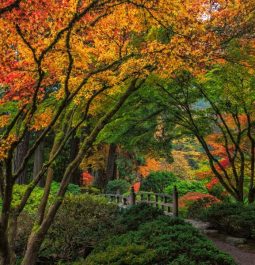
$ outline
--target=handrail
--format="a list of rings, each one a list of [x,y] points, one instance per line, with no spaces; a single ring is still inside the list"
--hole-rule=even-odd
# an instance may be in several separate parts
[[[132,205],[140,203],[145,203],[150,205],[154,207],[162,209],[166,214],[170,214],[171,212],[174,216],[178,216],[178,192],[176,187],[175,186],[173,192],[172,196],[168,194],[161,193],[157,193],[142,191],[135,193],[134,189],[132,186],[131,192],[129,196],[125,196],[120,194],[104,194],[104,196],[110,198],[110,201],[118,204],[125,205]]]

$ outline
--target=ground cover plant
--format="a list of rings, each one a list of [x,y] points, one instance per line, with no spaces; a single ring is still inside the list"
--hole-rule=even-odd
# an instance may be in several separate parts
[[[102,264],[156,264],[160,265],[167,264],[205,264],[231,265],[235,264],[232,258],[216,249],[214,245],[189,224],[178,218],[173,218],[166,216],[160,215],[152,220],[144,220],[140,222],[138,227],[133,226],[133,231],[128,231],[124,234],[114,237],[98,245],[91,253],[86,260],[78,262],[77,264],[91,265]],[[155,210],[148,207],[147,211],[151,210],[153,212]],[[135,210],[139,210],[138,206]],[[138,211],[136,215],[140,215]]]

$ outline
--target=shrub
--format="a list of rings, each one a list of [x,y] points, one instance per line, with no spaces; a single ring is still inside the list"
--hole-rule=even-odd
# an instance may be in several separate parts
[[[149,249],[142,245],[136,245],[132,244],[134,245],[124,246],[114,246],[113,248],[109,248],[107,252],[99,253],[97,253],[94,255],[89,256],[83,263],[79,263],[75,265],[80,265],[84,264],[89,265],[110,265],[108,264],[115,265],[133,265],[131,264],[138,265],[151,265],[156,259],[156,254],[154,250]]]
[[[166,187],[176,182],[177,178],[176,177],[173,173],[169,172],[152,172],[144,179],[141,186],[141,190],[151,192],[158,193],[162,193]]]
[[[165,188],[165,192],[169,194],[172,194],[174,189],[174,186],[176,186],[180,197],[190,192],[196,192],[203,193],[207,193],[207,191],[202,181],[194,181],[180,180],[180,179]]]
[[[37,211],[39,203],[43,194],[43,189],[39,187],[35,187],[35,188],[31,194],[30,198],[29,198],[27,203],[24,209],[26,212],[33,213]],[[14,185],[13,197],[12,201],[12,205],[13,207],[18,206],[27,188],[27,185]]]
[[[74,260],[78,257],[76,256],[85,257],[91,252],[95,245],[120,231],[124,231],[124,226],[123,228],[115,222],[119,213],[119,208],[115,205],[110,203],[103,197],[88,194],[76,195],[68,194],[64,200],[62,205],[59,210],[52,225],[49,230],[43,243],[39,255],[39,260],[47,261],[64,260]],[[20,217],[18,228],[19,230],[17,244],[20,254],[24,248],[25,241],[32,227],[32,223],[34,219],[32,214]]]
[[[234,265],[235,263],[232,258],[216,249],[211,241],[207,240],[200,232],[182,220],[177,218],[171,218],[166,216],[162,216],[153,221],[141,225],[137,231],[132,231],[122,235],[114,237],[102,243],[92,252],[88,258],[82,265],[99,264],[105,258],[113,255],[112,250],[121,247],[122,250],[131,245],[136,245],[143,246],[147,249],[153,251],[154,255],[150,257],[152,258],[151,264],[156,264],[160,265],[171,264],[181,265],[190,264],[199,264],[208,265],[212,264],[217,265]],[[101,263],[104,264],[127,264],[131,265],[140,264],[135,262],[134,260],[129,260],[129,263],[122,262],[129,258],[129,253],[124,253],[120,251],[120,254],[116,254],[113,256],[121,256],[121,261],[116,259],[115,263]],[[136,260],[142,259],[144,256],[144,252],[138,252]]]
[[[54,222],[49,231],[42,247],[40,255],[48,257],[51,256],[66,260],[71,260],[79,256],[87,256],[97,243],[105,239],[114,234],[119,227],[116,225],[114,226],[118,210],[117,206],[108,203],[106,199],[102,197],[85,194],[81,195],[68,195],[65,199],[61,207],[58,212]]]
[[[146,248],[145,246],[141,245],[137,245],[131,244],[133,245],[125,246],[126,247],[120,246],[116,246],[108,251],[107,253],[103,254],[99,253],[94,255],[89,256],[86,260],[82,259],[78,261],[71,263],[71,265],[121,265],[133,265],[131,264],[140,265],[151,265],[154,260],[156,256],[156,255],[155,251]],[[70,265],[70,263],[67,263],[59,262],[58,265]]]
[[[240,203],[219,203],[221,204],[216,204],[207,209],[204,209],[201,215],[201,218],[208,221],[218,229],[231,235],[249,238],[255,238],[255,204],[248,205],[244,205]]]
[[[38,207],[39,204],[43,195],[44,190],[40,187],[35,187],[35,188],[31,194],[25,207],[24,210],[29,213],[34,213],[37,211]],[[20,201],[24,194],[28,186],[29,185],[21,185],[15,184],[14,187],[13,194],[12,207],[19,205]],[[57,192],[59,188],[60,184],[57,182],[53,182],[51,187],[51,191],[49,199],[49,203],[51,203],[54,198],[54,196]],[[78,185],[72,184],[68,184],[67,194],[80,194],[80,188]],[[0,208],[2,204],[1,198],[0,199]]]
[[[115,194],[119,193],[121,194],[125,193],[129,190],[130,186],[130,183],[123,179],[119,179],[115,180],[109,181],[106,187],[106,193],[111,194]]]
[[[205,185],[208,191],[208,193],[216,197],[222,201],[229,202],[230,202],[230,198],[229,194],[225,191],[224,187],[220,184],[219,180],[215,177],[213,178],[212,178],[210,182]]]
[[[91,186],[83,186],[85,187],[81,187],[81,193],[87,193],[97,195],[101,194],[101,190],[98,188]]]
[[[127,231],[130,230],[136,230],[139,226],[141,224],[146,222],[151,221],[162,215],[163,215],[163,211],[157,208],[151,207],[144,203],[139,204],[126,209],[122,210],[121,216],[119,220],[120,224],[124,225]]]
[[[70,183],[68,186],[67,190],[67,194],[75,194],[77,195],[81,193],[81,189],[78,185]],[[54,181],[51,186],[51,192],[52,194],[56,194],[60,186],[60,184],[61,183],[57,182]]]
[[[17,230],[17,237],[15,241],[15,251],[18,256],[22,256],[25,248],[26,246],[27,241],[32,229],[34,218],[34,217],[31,213],[29,214],[25,211],[23,212],[22,212],[18,219]]]
[[[200,216],[202,210],[211,206],[213,204],[218,203],[221,201],[219,199],[209,194],[205,194],[196,192],[190,192],[185,195],[181,197],[179,201],[179,205],[182,211],[184,210],[186,214],[187,217],[196,218]]]

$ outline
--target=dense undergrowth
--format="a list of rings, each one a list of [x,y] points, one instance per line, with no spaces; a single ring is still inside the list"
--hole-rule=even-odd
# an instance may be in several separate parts
[[[109,202],[104,198],[100,196],[88,194],[79,194],[73,186],[69,191],[41,248],[39,255],[38,264],[93,265],[104,265],[108,264],[115,265],[165,265],[169,264],[182,265],[193,265],[197,264],[204,265],[231,265],[235,264],[232,258],[216,249],[214,245],[189,224],[185,223],[182,219],[165,216],[161,210],[141,204],[125,209],[119,210],[117,206]],[[23,255],[27,236],[31,230],[39,200],[41,192],[40,187],[34,192],[25,211],[19,221],[18,237],[16,241],[16,245],[17,251],[20,257]],[[18,194],[24,190],[24,187],[16,186],[15,196],[18,202]],[[53,188],[51,195],[53,201],[55,192]]]

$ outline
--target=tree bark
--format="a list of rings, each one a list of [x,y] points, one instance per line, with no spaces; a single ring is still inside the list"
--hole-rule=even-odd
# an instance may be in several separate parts
[[[35,151],[34,156],[33,176],[34,179],[41,170],[43,165],[44,159],[43,155],[44,153],[44,143],[42,140],[39,145]],[[40,188],[41,187],[44,187],[45,181],[45,180],[46,179],[42,178],[39,183]]]
[[[110,144],[109,149],[107,162],[106,171],[106,176],[108,181],[116,179],[117,168],[116,164],[117,154],[117,145],[115,144]]]
[[[3,173],[5,181],[4,186],[4,191],[0,221],[0,259],[1,265],[14,265],[13,260],[13,251],[9,236],[13,233],[11,229],[9,234],[10,215],[11,207],[12,196],[14,181],[13,183],[12,168],[12,158],[13,160],[12,153],[11,153],[7,159],[5,161],[3,169]]]
[[[15,265],[16,263],[15,243],[15,242],[17,235],[17,216],[15,215],[11,215],[9,220],[8,227],[8,237],[9,249],[10,263],[11,265]]]
[[[23,139],[18,145],[15,151],[13,162],[14,166],[14,172],[15,172],[21,167],[22,163],[23,160],[29,149],[29,147],[30,133],[28,132],[27,131]],[[27,178],[27,165],[25,168],[19,176],[16,181],[19,184],[26,184],[28,179]]]

